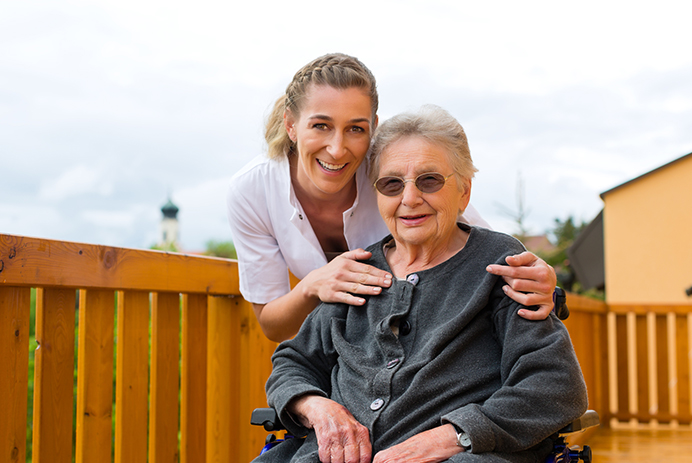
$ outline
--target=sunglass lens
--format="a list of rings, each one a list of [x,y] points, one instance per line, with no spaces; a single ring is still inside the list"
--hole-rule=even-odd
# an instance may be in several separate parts
[[[386,196],[395,196],[399,194],[403,189],[404,182],[400,178],[392,177],[384,177],[379,179],[376,183],[376,187],[378,191],[382,194]]]
[[[439,191],[445,183],[445,178],[441,174],[437,173],[428,173],[420,176],[416,179],[416,185],[420,191],[427,193],[433,193]]]

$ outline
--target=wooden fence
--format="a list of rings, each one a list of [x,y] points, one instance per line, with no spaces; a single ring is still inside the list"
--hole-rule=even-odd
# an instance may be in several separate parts
[[[276,345],[262,335],[250,305],[239,296],[236,262],[229,260],[154,251],[136,250],[5,235],[0,235],[0,463],[26,461],[28,404],[33,402],[32,462],[98,462],[249,462],[262,446],[266,432],[248,424],[251,410],[265,405],[264,384],[271,369],[270,357]],[[598,410],[604,425],[690,427],[692,307],[608,307],[605,303],[569,294],[570,318],[566,321],[587,383],[591,408]],[[29,389],[31,287],[36,291],[36,308],[33,394]]]
[[[223,259],[89,245],[0,234],[0,462],[25,462],[27,445],[28,378],[31,288],[36,288],[36,308],[34,369],[32,458],[34,462],[66,463],[73,462],[238,462],[249,461],[262,445],[266,432],[248,425],[251,409],[265,405],[264,384],[271,368],[270,356],[276,346],[261,334],[250,305],[239,296],[236,262]],[[78,376],[74,380],[75,352]]]

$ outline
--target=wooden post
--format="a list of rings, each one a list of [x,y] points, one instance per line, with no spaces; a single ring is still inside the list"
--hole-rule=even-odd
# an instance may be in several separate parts
[[[179,461],[178,437],[179,409],[178,395],[179,387],[179,312],[180,297],[178,293],[153,293],[152,300],[151,376],[149,430],[149,463],[175,462]]]
[[[29,349],[30,307],[30,288],[6,287],[0,286],[0,431],[0,462],[24,463],[26,456],[26,443],[28,376]]]
[[[79,306],[78,379],[76,421],[76,463],[105,462],[111,460],[112,438],[113,361],[114,321],[114,291],[80,290]]]
[[[115,463],[147,463],[148,387],[149,355],[149,293],[142,291],[119,291],[118,296],[118,308],[116,386]]]
[[[206,409],[207,353],[207,296],[203,294],[183,295],[182,353],[181,398],[181,463],[205,462],[206,458]]]
[[[38,288],[37,293],[36,328],[36,340],[38,344],[35,357],[33,460],[36,463],[72,463],[72,434],[75,312],[76,293],[74,289]]]

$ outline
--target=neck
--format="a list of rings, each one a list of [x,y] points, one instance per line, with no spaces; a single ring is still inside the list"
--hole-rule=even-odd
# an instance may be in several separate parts
[[[429,269],[434,267],[448,260],[464,248],[468,238],[468,233],[456,228],[456,231],[447,239],[428,245],[416,245],[398,241],[395,240],[395,246],[386,254],[386,259],[392,271],[397,278],[403,278],[411,273]]]

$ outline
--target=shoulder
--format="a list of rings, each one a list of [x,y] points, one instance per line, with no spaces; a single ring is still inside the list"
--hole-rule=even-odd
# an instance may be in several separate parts
[[[288,173],[288,162],[281,160],[274,160],[270,159],[265,155],[261,155],[256,157],[239,170],[231,179],[231,187],[241,188],[252,184],[259,179],[266,179],[263,181],[278,179]]]
[[[485,254],[493,260],[504,260],[504,257],[520,253],[526,250],[522,243],[514,237],[505,233],[492,230],[486,228],[459,223],[460,228],[469,232],[470,234],[469,242],[473,245],[477,252]]]
[[[230,183],[227,193],[227,203],[229,207],[239,206],[239,203],[256,203],[259,198],[287,189],[290,182],[290,174],[288,162],[272,160],[263,155],[255,158],[247,164],[232,177]]]

